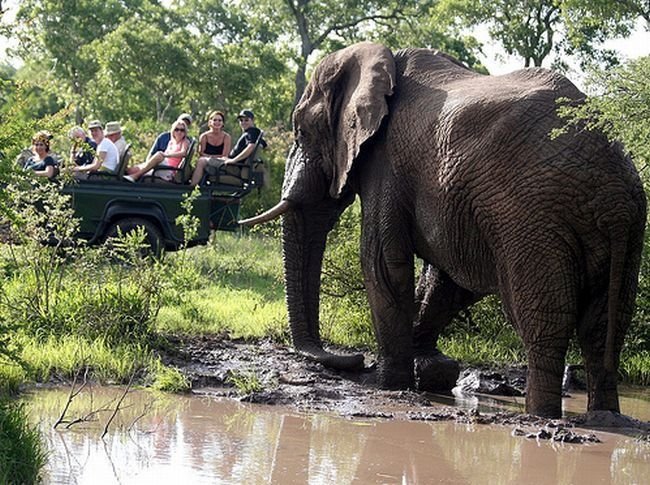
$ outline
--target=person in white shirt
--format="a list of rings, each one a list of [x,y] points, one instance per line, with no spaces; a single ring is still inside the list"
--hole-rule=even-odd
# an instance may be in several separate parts
[[[92,138],[97,143],[96,156],[92,163],[86,165],[73,167],[72,171],[78,175],[82,175],[86,172],[101,171],[105,171],[115,173],[118,166],[119,157],[119,153],[114,143],[104,136],[103,125],[99,120],[94,120],[89,123],[88,127]]]

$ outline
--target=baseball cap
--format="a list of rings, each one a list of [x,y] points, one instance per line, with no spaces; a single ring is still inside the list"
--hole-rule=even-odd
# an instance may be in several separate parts
[[[254,119],[254,115],[252,111],[248,109],[241,110],[237,117],[238,119],[241,118],[247,118]]]

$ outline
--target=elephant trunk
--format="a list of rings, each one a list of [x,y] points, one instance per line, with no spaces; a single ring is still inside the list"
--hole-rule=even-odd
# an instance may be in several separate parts
[[[319,306],[321,270],[327,235],[341,211],[327,209],[307,209],[303,208],[291,210],[284,214],[282,227],[283,233],[283,254],[287,308],[290,327],[294,346],[301,354],[326,366],[337,369],[357,369],[363,367],[363,355],[335,355],[323,349],[319,329]]]

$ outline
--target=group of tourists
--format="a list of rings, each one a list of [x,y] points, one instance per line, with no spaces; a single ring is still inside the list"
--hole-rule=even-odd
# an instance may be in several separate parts
[[[32,170],[35,175],[52,178],[60,171],[70,172],[77,178],[85,178],[90,174],[96,172],[116,173],[128,147],[119,122],[115,121],[108,122],[105,126],[98,120],[93,120],[87,126],[89,134],[80,126],[76,126],[70,130],[69,135],[72,141],[68,163],[60,165],[52,155],[50,149],[51,134],[46,131],[39,131],[32,138],[31,155],[24,164],[25,169]],[[245,161],[254,150],[261,132],[255,125],[253,111],[244,108],[237,116],[242,133],[233,147],[231,136],[224,130],[225,116],[223,112],[216,110],[208,114],[208,130],[200,135],[198,145],[198,160],[189,184],[194,187],[200,183],[208,166],[216,167]],[[188,133],[193,121],[192,116],[188,113],[183,113],[173,122],[169,131],[159,134],[149,152],[145,161],[125,169],[124,179],[130,182],[136,182],[145,175],[150,174],[158,166],[178,168],[189,152],[193,140]],[[163,170],[155,173],[159,177],[172,181],[174,170]],[[266,142],[262,139],[260,143],[262,147],[266,148]]]

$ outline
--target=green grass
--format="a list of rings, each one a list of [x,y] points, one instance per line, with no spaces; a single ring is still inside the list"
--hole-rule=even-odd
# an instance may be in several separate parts
[[[239,394],[243,396],[248,395],[254,392],[259,392],[263,390],[263,385],[258,375],[251,371],[243,371],[239,372],[231,372],[227,378],[226,381],[234,386]]]
[[[286,312],[282,279],[282,266],[280,246],[277,239],[242,236],[226,233],[217,233],[211,246],[189,249],[185,255],[181,253],[169,256],[183,260],[186,272],[189,266],[199,276],[191,287],[175,297],[164,302],[156,321],[156,330],[162,333],[205,334],[222,334],[237,338],[255,338],[267,336],[280,340],[286,340]]]
[[[630,354],[623,353],[619,370],[619,372],[624,380],[631,383],[647,386],[650,386],[650,351],[641,351],[641,352]]]
[[[104,382],[127,382],[137,366],[141,381],[158,389],[185,390],[189,386],[178,370],[162,365],[156,353],[160,337],[169,334],[199,335],[212,334],[248,339],[268,337],[284,342],[289,340],[282,274],[281,246],[278,238],[218,232],[209,245],[167,255],[164,267],[144,266],[132,270],[122,267],[104,267],[101,271],[102,295],[84,293],[84,289],[93,284],[70,269],[57,301],[38,323],[29,322],[21,332],[12,334],[24,367],[0,359],[1,391],[15,393],[21,383],[27,381],[46,381],[54,377],[71,379],[79,369],[88,366],[92,378]],[[441,336],[440,347],[447,354],[467,364],[524,364],[526,360],[522,344],[512,327],[506,323],[496,298],[490,297],[472,307],[471,317],[454,322]],[[348,265],[339,265],[339,271],[353,271],[351,277],[326,281],[332,271],[324,275],[324,292],[321,302],[321,335],[325,341],[341,346],[374,349],[376,345],[370,322],[370,314],[365,296],[353,279],[358,276],[358,264],[352,262]],[[640,350],[645,333],[633,333],[634,350],[624,352],[620,372],[627,382],[647,385],[650,381],[650,354]],[[21,284],[30,285],[30,278],[17,278],[13,268],[10,282],[3,285],[7,295],[20,295]],[[139,279],[159,286],[155,300],[161,304],[159,310],[147,292],[139,289]],[[3,317],[15,316],[14,321],[26,317],[18,311],[5,309]],[[99,303],[94,311],[79,301],[85,298]],[[579,355],[573,347],[568,358],[570,362],[579,363]],[[353,250],[340,251],[346,261],[353,257]],[[55,314],[52,320],[44,319],[51,314]],[[357,244],[352,239],[344,244]]]
[[[30,424],[23,405],[5,398],[0,398],[0,483],[9,485],[14,484],[19,485],[39,483],[40,479],[40,474],[46,462],[46,452],[36,427]]]

